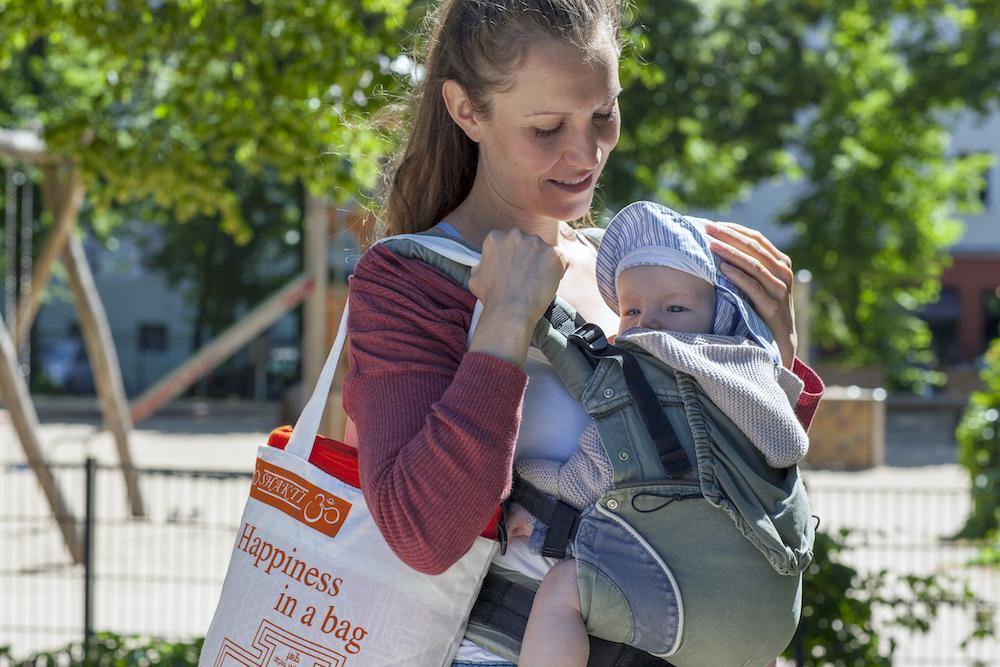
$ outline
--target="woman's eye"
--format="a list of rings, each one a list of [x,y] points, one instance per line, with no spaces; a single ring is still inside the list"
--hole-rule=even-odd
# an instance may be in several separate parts
[[[535,128],[535,135],[539,137],[547,137],[551,136],[555,134],[561,129],[563,124],[562,123],[550,129]]]
[[[596,119],[605,122],[611,122],[615,120],[617,111],[617,108],[613,108],[612,110],[606,113],[599,113],[594,116]]]

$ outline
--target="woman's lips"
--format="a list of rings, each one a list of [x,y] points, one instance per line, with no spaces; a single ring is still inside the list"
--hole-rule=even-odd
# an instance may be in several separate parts
[[[566,192],[573,193],[579,193],[588,190],[591,186],[594,176],[592,172],[580,182],[571,184],[558,181],[554,179],[550,179],[549,182],[558,188]]]

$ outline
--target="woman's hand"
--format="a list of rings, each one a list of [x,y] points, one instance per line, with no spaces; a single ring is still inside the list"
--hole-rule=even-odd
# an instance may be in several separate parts
[[[567,260],[559,249],[546,243],[540,237],[525,234],[519,229],[490,231],[484,242],[481,263],[472,270],[469,282],[469,290],[483,303],[485,308],[502,310],[510,315],[522,318],[533,328],[535,324],[542,316],[553,299],[567,267]]]
[[[469,351],[487,353],[515,364],[523,368],[534,327],[551,302],[567,267],[567,261],[561,252],[538,237],[515,230],[492,230],[484,241],[481,262],[470,274],[469,289],[483,304],[483,310],[470,344]]]
[[[779,250],[760,232],[735,223],[706,223],[706,231],[713,238],[709,247],[724,260],[721,266],[723,273],[745,292],[750,299],[755,310],[771,331],[779,348],[783,365],[787,368],[792,368],[797,348],[792,290],[794,275],[790,258]]]

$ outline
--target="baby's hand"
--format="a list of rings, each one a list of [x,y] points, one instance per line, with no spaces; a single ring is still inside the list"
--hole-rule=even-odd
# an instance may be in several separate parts
[[[534,527],[535,518],[522,506],[516,503],[511,503],[508,509],[506,521],[508,537],[530,537]]]

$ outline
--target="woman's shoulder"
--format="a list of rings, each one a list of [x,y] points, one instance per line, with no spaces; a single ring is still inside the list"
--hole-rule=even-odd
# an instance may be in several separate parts
[[[372,247],[360,258],[350,279],[350,292],[353,303],[361,299],[389,300],[398,303],[410,303],[415,306],[434,309],[455,308],[472,311],[476,300],[473,295],[441,271],[418,259],[402,257],[380,243]]]
[[[421,366],[456,367],[467,346],[467,335],[476,298],[435,268],[419,260],[401,257],[384,246],[378,245],[368,250],[359,261],[350,280],[348,329],[353,367],[369,371],[380,368],[411,368],[410,363],[422,358]]]

